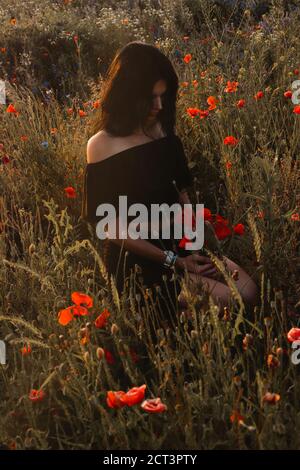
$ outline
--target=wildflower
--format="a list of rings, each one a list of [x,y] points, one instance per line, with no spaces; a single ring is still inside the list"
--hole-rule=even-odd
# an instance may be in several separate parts
[[[29,394],[29,399],[33,402],[41,401],[43,400],[45,396],[45,392],[41,389],[37,390],[38,389],[32,389]]]
[[[223,141],[224,145],[235,146],[238,144],[239,140],[233,136],[227,136]]]
[[[298,114],[300,114],[300,105],[298,105],[294,107],[293,112],[293,113]]]
[[[284,97],[289,99],[292,98],[292,91],[288,90],[289,91],[284,92]]]
[[[71,321],[72,321],[75,316],[83,316],[88,315],[88,311],[85,307],[74,305],[76,306],[73,305],[59,311],[58,316],[58,321],[61,325],[65,326],[66,325]]]
[[[186,41],[189,39],[189,36],[183,36],[183,40]]]
[[[123,396],[121,400],[128,406],[132,406],[139,403],[143,401],[145,397],[145,390],[147,386],[145,384],[139,387],[135,387],[131,389]]]
[[[257,217],[261,219],[264,219],[265,215],[264,211],[260,211],[257,213]]]
[[[228,81],[227,84],[226,88],[223,90],[227,93],[232,93],[237,91],[237,88],[239,84],[239,82],[234,81],[232,82]]]
[[[243,350],[246,351],[250,345],[251,346],[253,343],[253,336],[249,334],[246,334],[244,338],[243,339],[242,343],[243,347]]]
[[[106,325],[107,321],[107,319],[110,315],[110,313],[106,307],[96,319],[94,323],[96,328],[102,328]]]
[[[240,235],[244,235],[245,228],[243,224],[239,223],[240,224],[237,224],[233,227],[234,233]]]
[[[167,410],[167,406],[166,405],[162,403],[160,398],[156,398],[154,399],[150,399],[144,400],[141,406],[142,409],[150,413],[159,413],[163,412]]]
[[[204,79],[206,77],[207,73],[207,71],[202,71],[200,74],[201,79]]]
[[[255,101],[256,100],[259,100],[263,98],[264,94],[262,91],[258,91],[254,96]]]
[[[245,101],[244,99],[240,99],[236,104],[236,105],[238,108],[242,108],[244,107],[246,102]]]
[[[198,85],[198,81],[197,80],[193,80],[192,83],[194,87],[197,87]]]
[[[68,198],[76,198],[76,193],[74,188],[70,186],[71,187],[68,187],[64,188],[65,194]]]
[[[226,169],[229,171],[232,166],[232,163],[229,161],[228,160],[225,164]]]
[[[137,363],[139,359],[137,354],[131,347],[129,351],[132,361],[135,363]]]
[[[232,423],[236,423],[240,424],[244,422],[244,417],[236,410],[235,409],[230,417],[231,424]]]
[[[199,110],[199,115],[200,119],[204,119],[205,118],[209,115],[209,111],[207,110]]]
[[[293,342],[299,340],[300,340],[300,328],[294,328],[296,327],[292,328],[291,328],[289,332],[287,333],[287,337],[288,341],[292,343]]]
[[[93,307],[93,299],[89,295],[76,291],[75,291],[71,294],[71,298],[75,305],[83,305],[87,308],[89,308]]]
[[[186,112],[187,110],[187,112],[190,116],[191,117],[193,118],[199,114],[200,110],[201,109],[195,108],[189,107],[191,108],[187,108]]]
[[[281,398],[279,394],[268,392],[263,396],[262,401],[263,403],[274,404],[276,404],[280,399]]]
[[[6,156],[3,156],[1,160],[3,164],[8,164],[10,161],[10,157],[8,155],[4,155]]]
[[[186,54],[183,59],[186,64],[187,64],[191,61],[192,57],[192,55],[190,54]]]
[[[49,146],[47,141],[42,141],[44,142],[41,142],[42,147],[44,148],[48,148],[48,146]]]
[[[67,108],[67,114],[71,115],[72,113],[73,115],[73,108]]]
[[[295,75],[299,75],[299,69],[297,68],[296,69],[295,68],[293,72],[294,74]]]
[[[7,113],[16,114],[16,115],[19,114],[15,107],[13,107],[15,106],[11,104],[7,107],[6,111]]]
[[[100,100],[97,100],[93,102],[92,106],[95,110],[96,109],[100,107]]]
[[[73,38],[74,42],[78,48],[78,35],[74,35]]]
[[[23,142],[28,141],[28,136],[24,135],[23,134],[20,138]]]
[[[291,220],[296,221],[300,221],[300,215],[299,213],[295,213],[291,215]]]
[[[26,345],[22,347],[20,351],[21,351],[22,356],[26,356],[31,354],[32,350],[30,345]]]
[[[189,83],[190,82],[184,81],[182,83],[181,81],[181,86],[184,87],[188,87]]]
[[[216,216],[216,220],[213,225],[215,232],[216,235],[219,240],[222,240],[226,238],[230,235],[231,235],[231,232],[228,226],[229,222],[229,221],[218,214]]]
[[[107,397],[106,402],[107,400],[107,405],[111,408],[120,408],[124,407],[126,403],[123,402],[122,398],[124,397],[125,393],[124,391],[115,391],[117,392],[112,391],[108,391],[107,393]]]
[[[58,129],[56,128],[51,128],[50,133],[53,135],[57,133]]]
[[[280,366],[280,362],[277,357],[272,354],[269,354],[267,358],[267,364],[269,368],[274,369],[279,367]]]
[[[207,102],[209,106],[208,110],[210,111],[211,110],[215,109],[218,102],[218,101],[214,96],[210,96],[207,98]]]
[[[109,364],[111,365],[115,363],[115,359],[112,353],[106,349],[104,349],[105,358],[108,363]]]
[[[87,114],[85,111],[81,110],[79,110],[79,113],[78,111],[80,117],[84,117],[88,115]]]
[[[16,25],[16,18],[14,17],[13,16],[10,20],[10,24],[12,25]]]

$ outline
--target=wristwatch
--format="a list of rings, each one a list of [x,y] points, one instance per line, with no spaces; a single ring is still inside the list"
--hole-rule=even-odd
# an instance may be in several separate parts
[[[164,267],[169,268],[171,268],[175,263],[178,256],[177,254],[170,250],[167,250],[163,252],[166,256],[164,263],[163,262]]]

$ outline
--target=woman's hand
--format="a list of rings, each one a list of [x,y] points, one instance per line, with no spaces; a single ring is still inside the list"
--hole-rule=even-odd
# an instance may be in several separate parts
[[[180,269],[185,270],[185,269],[189,272],[197,274],[208,277],[214,277],[218,272],[211,260],[207,256],[202,256],[196,253],[190,255],[185,257],[178,257],[176,260],[175,266]]]

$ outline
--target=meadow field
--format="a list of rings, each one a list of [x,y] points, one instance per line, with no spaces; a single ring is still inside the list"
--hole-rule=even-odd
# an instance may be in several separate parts
[[[297,1],[131,0],[2,0],[0,7],[0,91],[2,98],[0,113],[0,333],[2,357],[0,368],[0,449],[20,450],[29,449],[178,449],[300,449],[300,359],[295,341],[300,340],[300,91],[300,52],[299,40],[300,9]],[[103,263],[103,246],[93,233],[83,232],[80,217],[87,143],[101,107],[99,93],[108,66],[118,48],[135,39],[155,44],[171,59],[179,78],[176,133],[181,137],[194,179],[193,202],[205,203],[206,215],[213,221],[221,252],[246,269],[259,286],[260,301],[252,313],[244,304],[232,277],[225,277],[233,297],[222,315],[206,291],[190,292],[184,278],[181,284],[188,298],[188,310],[176,305],[173,328],[156,323],[156,312],[150,291],[136,294],[134,288],[120,296]],[[211,253],[218,269],[225,275],[224,264]],[[157,340],[149,332],[155,327]]]

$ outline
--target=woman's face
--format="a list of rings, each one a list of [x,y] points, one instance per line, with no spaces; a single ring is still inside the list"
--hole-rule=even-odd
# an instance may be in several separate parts
[[[162,108],[162,100],[163,96],[167,90],[167,85],[165,80],[160,80],[155,83],[155,84],[153,88],[152,95],[152,107],[148,117],[149,120],[155,120],[159,112]]]

